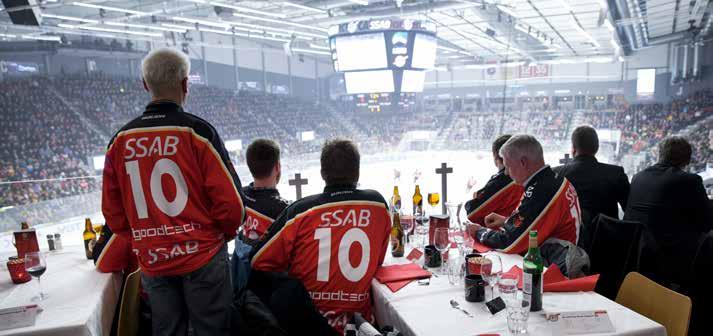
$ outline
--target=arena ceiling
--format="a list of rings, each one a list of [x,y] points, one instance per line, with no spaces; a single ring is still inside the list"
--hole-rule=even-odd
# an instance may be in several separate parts
[[[712,0],[383,0],[239,1],[219,0],[139,1],[43,0],[33,7],[42,15],[41,26],[13,25],[7,11],[19,10],[3,8],[0,14],[0,40],[33,39],[59,40],[62,35],[84,35],[129,40],[177,43],[196,33],[228,35],[279,46],[293,40],[299,52],[328,58],[326,39],[328,28],[335,24],[365,19],[394,17],[431,20],[437,24],[439,41],[438,65],[477,65],[494,61],[525,62],[570,62],[583,59],[605,63],[619,60],[637,50],[661,43],[688,41],[710,34]],[[200,44],[201,40],[190,38],[192,44]]]

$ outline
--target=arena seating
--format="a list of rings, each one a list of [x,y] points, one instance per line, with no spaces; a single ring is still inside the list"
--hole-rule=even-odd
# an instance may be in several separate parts
[[[14,181],[79,177],[94,175],[89,160],[90,156],[102,154],[109,138],[124,124],[141,113],[150,99],[138,80],[96,74],[89,76],[70,75],[50,78],[42,77],[8,80],[0,83],[0,105],[4,106],[0,121],[9,126],[0,143],[0,181]],[[501,111],[496,105],[456,112],[450,108],[434,113],[412,112],[363,116],[334,103],[319,103],[283,95],[231,90],[196,85],[191,87],[186,110],[194,113],[214,124],[223,140],[241,139],[245,145],[258,136],[275,139],[281,144],[286,157],[315,151],[322,140],[338,136],[352,138],[365,146],[365,153],[396,147],[405,131],[420,129],[437,131],[445,149],[473,149],[473,140],[489,141],[498,134],[502,120]],[[701,121],[713,113],[713,91],[707,90],[664,104],[594,104],[583,113],[583,121],[599,128],[622,129],[622,146],[619,155],[649,151],[664,137]],[[503,133],[531,133],[542,139],[567,140],[572,127],[574,111],[568,107],[553,108],[542,104],[527,105],[520,113],[512,104],[506,109]],[[25,204],[97,190],[98,183],[91,178],[40,183],[0,185],[0,206]],[[713,161],[709,133],[713,120],[696,126],[690,137],[695,147],[693,169],[700,170]],[[298,132],[315,131],[317,141],[304,142],[298,141]],[[237,162],[243,156],[239,152]]]

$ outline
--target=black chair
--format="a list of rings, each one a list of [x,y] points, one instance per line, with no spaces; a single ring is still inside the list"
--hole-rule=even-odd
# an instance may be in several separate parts
[[[628,272],[637,270],[639,243],[642,230],[642,226],[639,222],[619,220],[599,213],[592,222],[594,229],[589,253],[591,274],[601,274],[595,289],[596,292],[612,300],[616,297],[619,288]]]

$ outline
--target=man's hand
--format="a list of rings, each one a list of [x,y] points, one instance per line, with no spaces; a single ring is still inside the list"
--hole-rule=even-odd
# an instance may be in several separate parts
[[[477,240],[476,235],[477,231],[483,228],[481,225],[474,223],[467,223],[466,226],[466,231],[469,236],[472,237]]]
[[[491,213],[485,217],[485,226],[492,229],[497,229],[503,226],[504,225],[507,218],[498,214],[494,213]]]

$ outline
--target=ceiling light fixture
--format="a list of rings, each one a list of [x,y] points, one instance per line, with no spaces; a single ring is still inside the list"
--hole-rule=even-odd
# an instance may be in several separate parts
[[[240,13],[233,13],[234,16],[239,17],[256,20],[268,22],[278,24],[288,25],[303,28],[316,30],[321,31],[326,33],[328,30],[326,29],[304,24],[297,23],[284,20],[279,20],[268,18],[261,17]]]
[[[324,55],[328,56],[332,54],[330,52],[314,50],[309,49],[297,48],[292,48],[292,51],[295,52],[311,53],[312,54]]]
[[[330,51],[331,49],[328,47],[323,46],[312,43],[310,43],[309,46],[310,47],[314,49]]]
[[[77,17],[58,15],[44,13],[40,15],[44,18],[51,18],[68,21],[73,21],[89,23],[90,23],[96,24],[100,22],[98,20],[88,19],[81,18]]]
[[[269,12],[255,9],[227,4],[219,2],[212,1],[208,3],[214,6],[216,6],[233,9],[237,11],[250,13],[267,16],[279,18],[284,18],[288,17],[285,14]]]
[[[230,28],[230,25],[226,23],[210,21],[192,18],[188,18],[184,17],[175,16],[171,18],[174,19],[172,20],[190,23],[196,23],[201,24],[207,26],[222,28],[226,29]]]
[[[239,26],[253,28],[268,31],[282,32],[288,34],[294,34],[301,35],[307,37],[317,38],[321,39],[327,37],[323,34],[318,34],[307,32],[300,31],[296,31],[292,29],[284,29],[280,28],[261,25],[229,21],[228,23],[234,26]]]
[[[147,13],[139,11],[126,9],[115,7],[85,3],[81,2],[73,2],[72,5],[90,8],[102,9],[106,10],[111,11],[121,12],[131,14],[143,15],[147,14]]]
[[[90,26],[80,26],[64,24],[60,23],[58,27],[70,29],[75,29],[86,30],[107,32],[133,35],[155,37],[160,37],[164,35],[158,33],[140,32],[128,30],[124,30],[107,28]]]
[[[51,36],[33,35],[22,35],[21,38],[24,39],[28,39],[46,41],[59,42],[61,41],[61,37],[57,36]]]
[[[302,9],[319,13],[325,13],[328,11],[321,9],[312,7],[286,1],[281,2],[285,6],[289,6]]]
[[[147,29],[164,31],[168,31],[182,33],[186,32],[187,29],[183,28],[165,28],[156,26],[136,24],[132,24],[120,22],[113,22],[109,21],[103,23],[110,26],[129,27]]]

